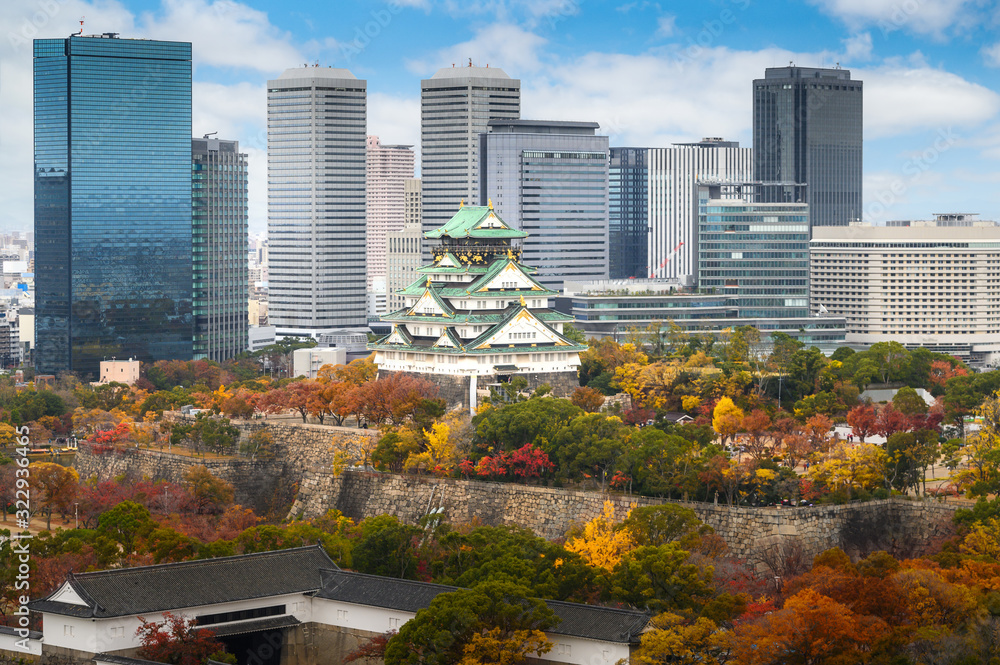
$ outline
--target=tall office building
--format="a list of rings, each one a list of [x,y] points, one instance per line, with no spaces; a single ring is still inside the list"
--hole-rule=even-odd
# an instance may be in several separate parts
[[[402,229],[405,219],[406,196],[404,182],[414,177],[414,154],[410,145],[382,145],[378,136],[368,136],[366,152],[367,172],[366,184],[367,252],[366,265],[368,290],[372,288],[373,278],[386,276],[386,232]]]
[[[314,336],[323,331],[366,324],[365,262],[366,138],[366,81],[355,78],[348,70],[319,67],[288,68],[278,79],[268,81],[268,178],[269,320],[280,335]]]
[[[811,226],[844,226],[862,217],[862,81],[851,80],[850,70],[789,67],[765,69],[765,78],[754,80],[753,128],[754,140],[754,179],[758,181],[807,184]],[[770,192],[769,201],[792,201],[792,189],[775,189]]]
[[[248,328],[247,301],[249,285],[248,240],[247,155],[240,153],[237,141],[204,138],[191,140],[192,156],[192,202],[194,357],[222,361],[248,350]]]
[[[698,287],[737,298],[738,316],[743,319],[809,318],[809,243],[808,206],[804,203],[762,203],[758,201],[768,188],[754,183],[700,182],[697,187],[699,223],[698,259]],[[804,186],[790,189],[793,194],[800,193]]]
[[[530,234],[523,244],[524,263],[538,267],[537,279],[550,289],[560,290],[564,280],[606,279],[608,275],[608,200],[609,138],[596,134],[599,124],[592,122],[513,120],[494,120],[489,123],[489,132],[481,135],[480,157],[481,163],[480,200],[484,205],[491,200],[496,213],[512,227]]]
[[[648,182],[647,148],[611,147],[609,173],[609,274],[611,279],[643,278],[647,276]]]
[[[148,362],[163,359],[192,359],[191,47],[189,43],[125,39],[109,34],[34,41],[34,154],[37,342],[36,367],[40,374],[69,370],[97,376],[101,359],[131,357]]]
[[[740,148],[738,143],[717,138],[707,138],[695,143],[677,144],[669,148],[649,149],[647,156],[648,180],[648,218],[646,267],[648,273],[643,277],[677,279],[685,283],[694,283],[698,270],[698,181],[704,179],[720,181],[749,181],[752,175],[752,151],[748,148]],[[724,195],[730,195],[727,187]]]
[[[421,81],[421,170],[423,205],[423,230],[429,232],[441,227],[451,218],[460,203],[475,204],[479,194],[479,134],[487,132],[489,121],[496,119],[516,119],[520,117],[520,80],[511,78],[501,69],[488,67],[454,67],[441,69],[430,78]],[[430,244],[425,241],[424,254],[425,261],[430,261]]]
[[[418,178],[409,178],[404,181],[404,223],[421,225],[422,215],[422,181]]]

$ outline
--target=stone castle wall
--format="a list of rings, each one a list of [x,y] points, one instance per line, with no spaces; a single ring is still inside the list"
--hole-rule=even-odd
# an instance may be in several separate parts
[[[289,517],[313,518],[333,508],[356,520],[379,514],[392,514],[409,523],[416,523],[431,510],[443,508],[452,523],[519,524],[548,539],[562,538],[573,525],[580,525],[600,514],[605,500],[611,500],[620,516],[633,506],[657,505],[665,501],[652,498],[481,481],[347,471],[336,477],[331,469],[336,449],[363,444],[372,447],[377,431],[254,420],[234,422],[243,437],[266,428],[274,437],[274,459],[253,461],[246,458],[201,459],[165,450],[129,450],[95,455],[82,447],[74,463],[82,478],[110,479],[118,476],[183,481],[184,472],[193,464],[203,464],[215,475],[233,484],[238,502],[266,515],[293,501]],[[895,499],[839,506],[753,509],[701,503],[686,503],[728,543],[732,555],[750,559],[767,550],[792,546],[808,557],[836,545],[857,556],[880,548],[902,556],[918,553],[929,543],[952,534],[953,504]]]
[[[296,495],[299,481],[309,473],[331,469],[336,450],[379,435],[377,431],[360,429],[257,420],[235,420],[231,422],[240,430],[240,444],[256,431],[267,430],[274,440],[273,458],[252,460],[246,457],[206,458],[190,455],[188,449],[131,449],[95,454],[86,446],[81,446],[75,458],[74,465],[83,480],[93,477],[100,481],[121,477],[136,479],[165,480],[182,484],[185,471],[193,465],[204,465],[214,475],[232,484],[235,491],[235,502],[254,509],[258,514],[270,514],[281,505],[287,506]]]
[[[339,477],[326,472],[309,474],[301,481],[299,495],[291,510],[291,517],[312,518],[334,508],[356,520],[380,514],[393,514],[408,523],[416,523],[432,510],[443,508],[452,523],[513,524],[527,527],[540,536],[550,540],[563,537],[571,527],[582,524],[601,514],[605,499],[613,502],[617,515],[623,515],[633,506],[660,505],[667,501],[653,498],[487,482],[374,473],[346,472]],[[797,508],[749,508],[691,502],[682,504],[694,510],[699,517],[727,542],[731,556],[755,560],[768,550],[793,548],[807,558],[837,545],[855,556],[881,549],[903,556],[918,553],[932,541],[951,535],[954,505],[897,498],[856,504]]]

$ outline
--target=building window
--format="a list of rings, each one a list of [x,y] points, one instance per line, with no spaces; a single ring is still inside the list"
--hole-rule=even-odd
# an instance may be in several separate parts
[[[338,609],[337,612],[337,621],[346,621],[348,618],[348,610]]]

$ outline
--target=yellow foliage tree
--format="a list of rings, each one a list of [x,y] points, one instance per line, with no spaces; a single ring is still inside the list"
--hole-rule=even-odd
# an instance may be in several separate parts
[[[875,444],[863,444],[852,446],[842,443],[834,447],[821,461],[810,468],[809,474],[812,479],[823,483],[832,488],[846,487],[851,490],[860,489],[869,491],[881,486],[884,481],[888,458],[885,450]]]
[[[553,645],[542,630],[516,630],[505,636],[501,628],[497,627],[486,631],[473,634],[464,647],[464,655],[459,665],[518,665],[526,662],[529,657],[536,658],[552,649]]]
[[[0,422],[0,447],[5,447],[13,443],[17,438],[17,434],[14,427],[7,423]]]
[[[569,539],[565,546],[568,551],[578,553],[592,566],[610,571],[617,565],[623,556],[635,547],[635,542],[631,533],[626,529],[616,529],[615,511],[614,504],[610,501],[605,501],[602,514],[585,524],[582,535]]]
[[[739,432],[744,418],[744,413],[728,396],[724,396],[718,402],[713,411],[713,418],[712,423],[714,431],[723,439],[723,445]]]
[[[641,638],[639,647],[632,657],[631,662],[637,665],[659,665],[663,663],[670,663],[678,665],[719,665],[730,661],[725,657],[724,632],[720,633],[715,623],[707,618],[701,617],[692,622],[678,615],[670,613],[663,613],[653,617]]]
[[[451,471],[458,462],[460,445],[462,436],[460,430],[461,424],[452,419],[435,423],[430,431],[424,430],[424,435],[427,440],[424,450],[413,452],[407,458],[404,468],[408,471],[422,467],[426,470],[445,473]]]
[[[991,559],[1000,560],[1000,522],[995,516],[984,521],[976,523],[965,537],[960,545],[960,550],[964,553],[976,556],[985,556]]]

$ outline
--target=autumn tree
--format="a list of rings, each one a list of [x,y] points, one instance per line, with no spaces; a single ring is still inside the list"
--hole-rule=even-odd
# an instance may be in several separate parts
[[[851,409],[847,414],[847,422],[852,428],[854,434],[858,436],[860,441],[864,443],[867,437],[877,432],[877,413],[875,408],[870,403],[856,406]]]
[[[845,606],[810,589],[805,589],[787,600],[783,608],[768,615],[756,622],[737,626],[732,644],[735,661],[747,665],[807,665],[823,663],[857,663],[868,662],[867,655],[888,631],[886,624],[877,618],[857,615]]]
[[[163,622],[151,622],[139,616],[141,624],[136,633],[141,645],[137,654],[139,658],[174,665],[204,665],[209,659],[223,662],[234,663],[236,659],[225,652],[225,645],[216,639],[214,631],[207,629],[194,629],[198,621],[173,614],[169,612],[163,612]]]
[[[570,400],[575,405],[587,412],[598,412],[603,407],[604,401],[604,396],[598,391],[592,388],[586,387],[578,387],[574,392]]]
[[[615,518],[615,507],[611,501],[605,500],[602,514],[585,523],[581,535],[570,537],[565,546],[567,551],[579,554],[592,566],[610,571],[620,562],[622,556],[634,548],[635,542],[631,529],[618,528]]]
[[[670,612],[664,612],[653,617],[642,634],[638,648],[629,661],[638,665],[660,665],[664,663],[679,665],[722,665],[729,662],[728,654],[729,650],[725,640],[726,636],[710,618],[702,617],[692,620]]]
[[[712,426],[716,433],[721,437],[723,444],[727,443],[741,430],[744,413],[728,396],[724,396],[718,402],[712,412]]]
[[[742,441],[747,453],[754,459],[759,461],[771,457],[774,453],[773,436],[771,431],[772,423],[771,419],[766,412],[760,409],[755,409],[749,413],[742,419],[741,428],[746,434]]]
[[[216,477],[203,465],[192,465],[184,472],[184,481],[195,501],[198,513],[220,513],[234,498],[234,487],[229,483]]]
[[[69,510],[76,495],[79,478],[79,473],[71,467],[66,467],[55,463],[43,462],[30,463],[30,480],[32,491],[32,500],[41,504],[46,517],[46,529],[51,529],[51,517],[53,510],[58,510],[64,514]]]

